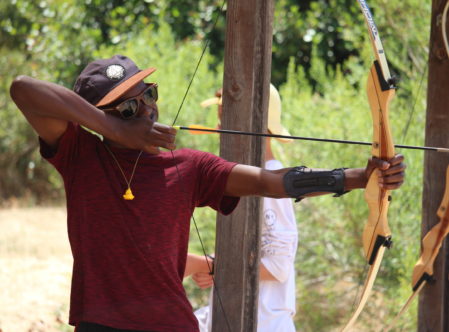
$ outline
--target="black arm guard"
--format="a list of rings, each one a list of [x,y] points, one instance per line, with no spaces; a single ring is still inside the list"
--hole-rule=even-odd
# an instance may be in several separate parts
[[[346,193],[344,190],[344,184],[345,176],[343,168],[329,171],[314,171],[304,166],[300,166],[292,169],[285,174],[283,180],[285,190],[288,195],[298,201],[302,199],[304,195],[316,192],[328,192],[335,193],[334,197],[340,196]]]

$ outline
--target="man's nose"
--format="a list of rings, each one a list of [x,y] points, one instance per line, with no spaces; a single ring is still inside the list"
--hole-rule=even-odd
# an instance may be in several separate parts
[[[157,119],[157,109],[156,109],[152,106],[146,105],[142,103],[142,107],[143,109],[141,114],[143,115],[141,116],[149,116],[150,118],[151,119],[156,121]]]

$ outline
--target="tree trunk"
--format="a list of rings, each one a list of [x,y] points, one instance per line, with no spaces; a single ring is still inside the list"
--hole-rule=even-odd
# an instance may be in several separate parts
[[[225,53],[222,128],[255,132],[266,132],[271,64],[272,27],[274,5],[272,0],[230,0],[228,2]],[[260,198],[242,198],[237,208],[231,215],[226,217],[219,215],[217,222],[217,228],[213,322],[212,331],[241,332],[256,331],[257,325],[258,281],[260,254],[260,219],[262,202]],[[220,155],[227,160],[250,165],[263,166],[265,139],[238,135],[221,135]]]
[[[449,147],[449,63],[448,56],[444,47],[441,28],[442,13],[447,0],[433,0],[432,5],[431,33],[430,38],[429,68],[425,142],[426,146],[434,146]],[[427,285],[420,294],[418,318],[418,332],[449,332],[449,285],[448,281],[449,269],[449,247],[446,240],[434,264],[434,274],[435,282]],[[424,163],[423,212],[422,231],[422,237],[439,221],[436,213],[443,196],[445,181],[445,174],[449,161],[449,156],[445,154],[426,152]]]

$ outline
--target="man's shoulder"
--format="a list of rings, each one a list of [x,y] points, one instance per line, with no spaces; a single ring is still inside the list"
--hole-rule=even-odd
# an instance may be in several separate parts
[[[229,164],[233,166],[236,163],[231,163],[220,157],[213,154],[209,152],[187,148],[182,148],[177,150],[171,151],[162,152],[159,156],[167,160],[170,159],[174,159],[178,161],[178,165],[182,164],[186,166],[189,165],[193,167],[209,168],[212,167],[220,167],[222,166],[226,168]]]

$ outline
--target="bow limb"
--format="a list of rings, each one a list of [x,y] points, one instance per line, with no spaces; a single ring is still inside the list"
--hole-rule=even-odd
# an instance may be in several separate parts
[[[172,124],[174,127],[178,118],[187,96],[189,92],[194,79],[195,78],[200,64],[206,51],[209,46],[209,40],[207,40],[203,49],[200,57],[196,64],[196,66],[190,80]],[[218,300],[219,305],[223,313],[227,328],[228,331],[231,331],[231,326],[228,318],[225,311],[221,298],[218,285],[215,283],[215,279],[212,275],[213,284],[214,288],[214,293],[217,294]],[[209,269],[210,273],[213,274],[213,267],[209,263],[208,256],[206,251],[195,219],[192,212],[191,219],[194,224],[202,249],[203,253]],[[176,160],[174,152],[170,151],[175,166],[178,179],[180,184],[183,183],[181,174],[176,164]],[[217,12],[211,31],[214,29],[217,24],[219,16],[219,13],[223,12],[223,9],[226,3],[226,0],[223,0],[219,12]],[[182,190],[186,195],[187,202],[189,202],[188,194],[184,187]]]
[[[424,287],[428,281],[432,281],[434,272],[433,269],[435,260],[439,252],[443,242],[449,232],[449,165],[446,171],[446,185],[442,201],[437,211],[437,215],[440,221],[429,230],[422,241],[422,252],[420,257],[413,270],[412,279],[412,288],[413,292],[408,299],[399,312],[389,325],[382,331],[386,332],[392,329],[396,324],[398,320],[408,308],[414,299]]]
[[[414,268],[412,278],[412,284],[414,292],[422,283],[431,280],[433,275],[433,265],[444,240],[449,231],[449,207],[448,209],[449,201],[449,165],[446,171],[446,186],[443,198],[436,215],[440,218],[439,223],[432,227],[432,228],[422,240],[422,253],[420,258]]]
[[[376,59],[370,70],[367,85],[367,94],[372,116],[373,128],[372,156],[385,160],[390,160],[395,154],[394,145],[389,123],[389,104],[395,94],[395,87],[390,73],[381,41],[378,35],[378,31],[368,6],[364,0],[358,0],[370,33],[370,37]],[[355,322],[362,311],[368,299],[382,261],[385,249],[391,247],[391,232],[388,225],[387,215],[390,198],[390,192],[378,186],[378,172],[374,171],[370,176],[365,191],[365,199],[369,208],[369,216],[363,232],[363,245],[365,258],[370,266],[357,307],[349,321],[341,331],[347,331]]]

